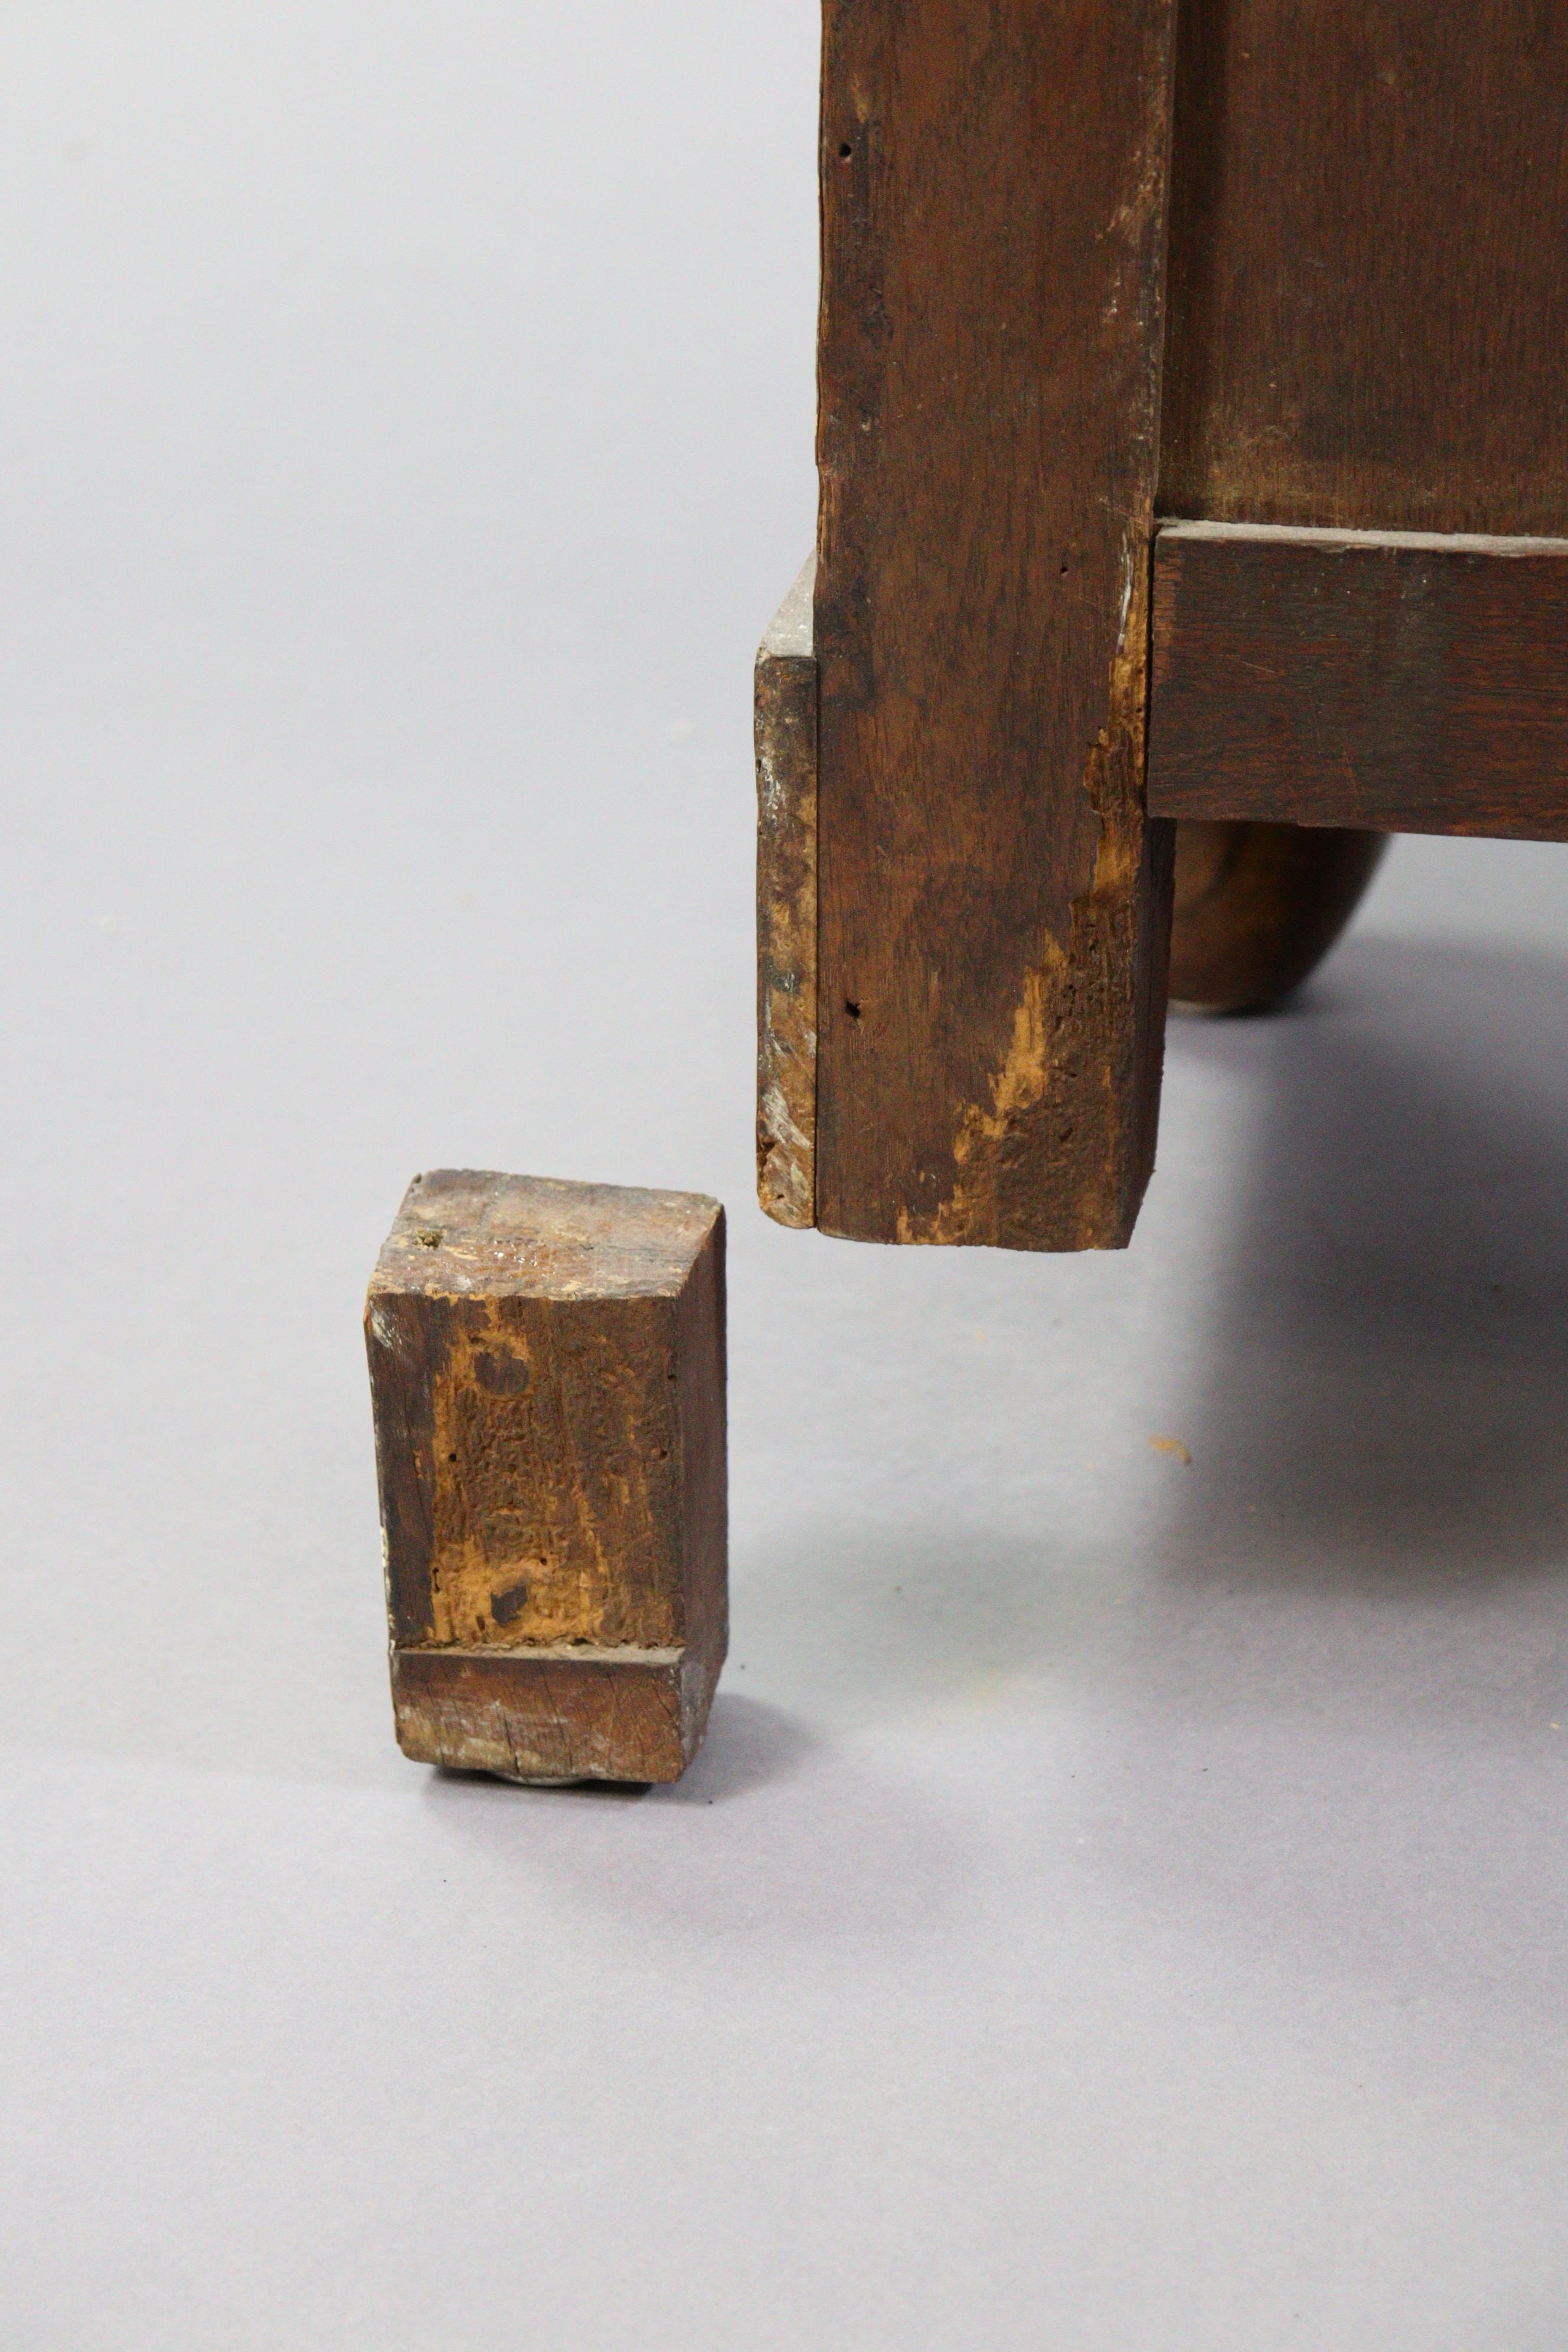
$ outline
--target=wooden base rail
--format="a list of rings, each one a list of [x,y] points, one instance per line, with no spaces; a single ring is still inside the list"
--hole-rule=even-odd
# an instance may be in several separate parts
[[[1174,523],[1161,530],[1155,550],[1148,803],[1152,813],[1173,818],[1285,820],[1306,824],[1552,840],[1568,839],[1568,541]]]

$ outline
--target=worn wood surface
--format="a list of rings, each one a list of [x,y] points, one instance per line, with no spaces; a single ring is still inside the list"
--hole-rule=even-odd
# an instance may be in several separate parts
[[[812,629],[815,556],[803,569],[762,642],[754,672],[755,753],[758,803],[757,870],[758,991],[757,1171],[760,1205],[776,1222],[796,1228],[815,1223],[817,988],[817,679]]]
[[[466,1171],[439,1171],[414,1180],[377,1264],[366,1307],[399,1739],[406,1753],[429,1762],[477,1766],[514,1778],[673,1779],[700,1743],[726,1642],[726,1497],[722,1210],[705,1197]]]
[[[692,1745],[687,1727],[706,1717],[708,1699],[699,1663],[681,1649],[606,1651],[565,1645],[552,1649],[394,1647],[391,1679],[400,1743],[416,1760],[548,1784],[594,1779],[658,1783],[679,1777]]]
[[[1149,806],[1165,817],[1282,821],[1394,831],[1568,839],[1568,541],[1506,541],[1187,525],[1162,529],[1156,548]]]
[[[1568,9],[1553,0],[1182,0],[1160,509],[1175,516],[1313,525],[1561,535],[1568,520]]]
[[[1377,833],[1288,824],[1188,821],[1177,825],[1170,981],[1172,1004],[1189,1010],[1240,1012],[1272,1005],[1300,985],[1331,949],[1360,901],[1386,847],[1386,836]]]
[[[1069,0],[1046,10],[1031,0],[826,0],[822,122],[823,279],[819,363],[820,516],[815,635],[820,668],[817,1221],[828,1232],[871,1239],[1074,1248],[1125,1242],[1152,1163],[1162,1049],[1171,843],[1142,814],[1147,563],[1153,501],[1172,59],[1172,0]]]

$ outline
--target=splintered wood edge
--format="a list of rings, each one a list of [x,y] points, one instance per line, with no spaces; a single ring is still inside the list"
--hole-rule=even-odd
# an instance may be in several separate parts
[[[817,671],[812,635],[816,554],[805,565],[771,624],[757,655],[754,694],[757,795],[758,1034],[757,1160],[759,1204],[775,1222],[798,1229],[815,1225],[817,1015]]]

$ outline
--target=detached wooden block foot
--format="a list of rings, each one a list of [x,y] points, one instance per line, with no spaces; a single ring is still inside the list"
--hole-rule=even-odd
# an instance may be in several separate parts
[[[702,1196],[447,1170],[414,1180],[374,1270],[366,1307],[398,1742],[411,1759],[527,1781],[675,1780],[700,1748],[727,1641],[723,1210]]]

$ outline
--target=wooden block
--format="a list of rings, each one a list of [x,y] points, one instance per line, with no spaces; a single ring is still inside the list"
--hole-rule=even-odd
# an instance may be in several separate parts
[[[823,259],[817,454],[821,483],[815,636],[819,673],[819,987],[816,1213],[824,1231],[863,1239],[1070,1250],[1127,1242],[1152,1160],[1163,1047],[1171,856],[1168,828],[1145,826],[1142,803],[1148,569],[1155,479],[1173,59],[1173,0],[1045,6],[1033,0],[826,0],[821,152]]]
[[[1156,544],[1149,808],[1176,819],[1263,820],[1389,831],[1568,839],[1568,541],[1182,524],[1163,527]]]
[[[758,991],[757,1164],[759,1203],[774,1221],[795,1228],[814,1225],[817,1018],[816,743],[817,675],[811,632],[815,556],[798,577],[762,642],[755,664],[754,705],[758,819],[757,877]]]
[[[371,1279],[365,1321],[374,1411],[397,1738],[415,1759],[531,1781],[674,1780],[700,1747],[727,1641],[723,1210],[704,1196],[446,1170],[414,1180]]]

